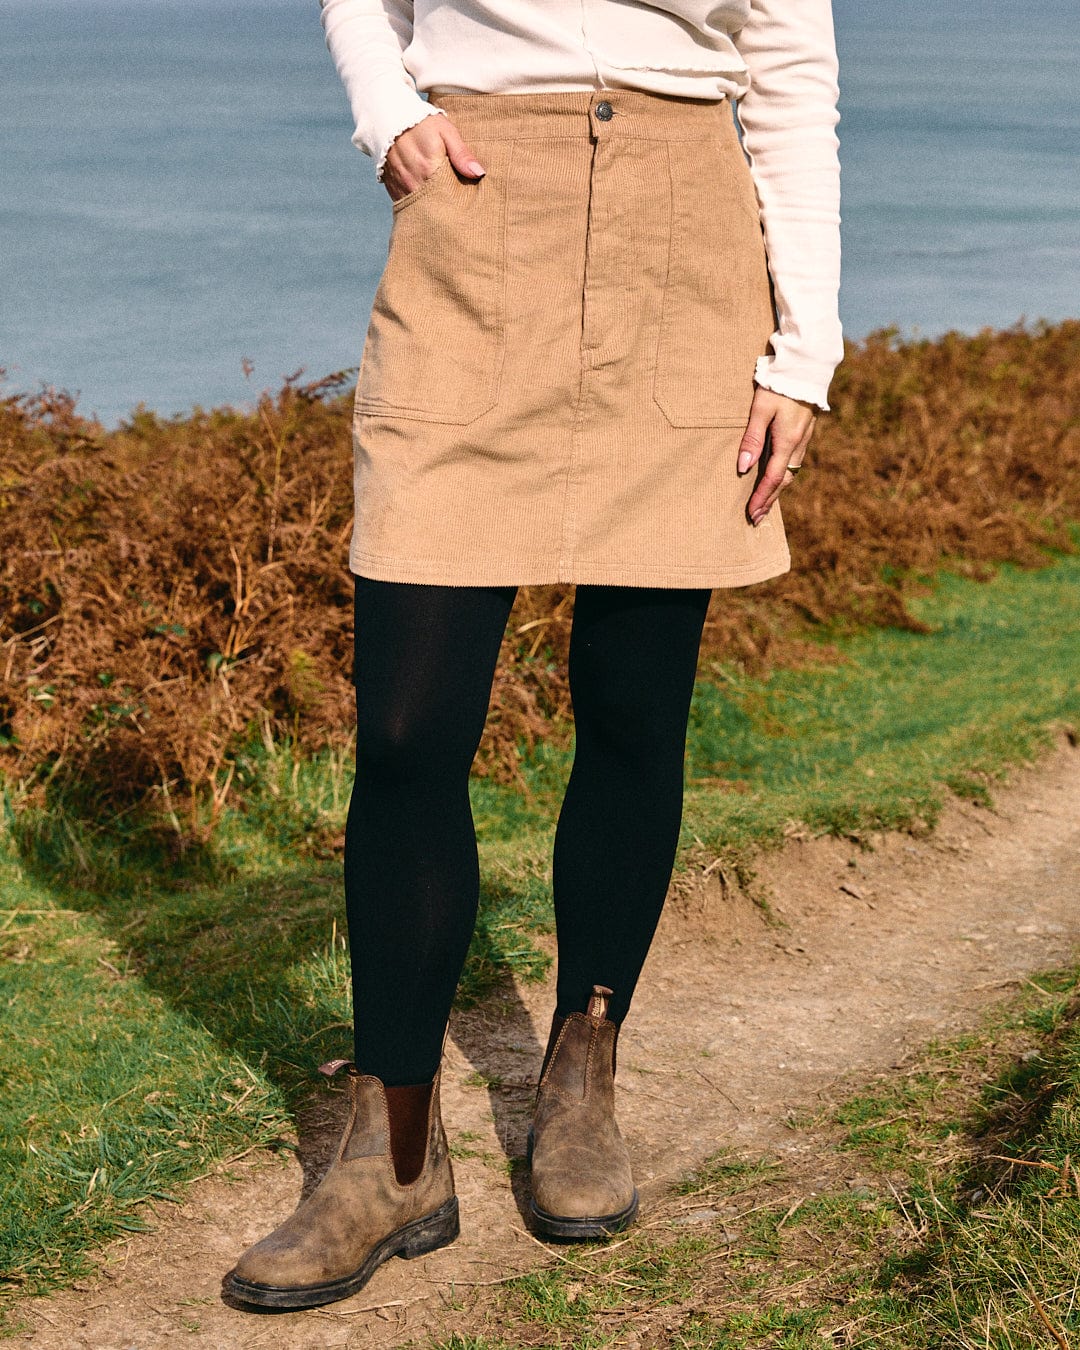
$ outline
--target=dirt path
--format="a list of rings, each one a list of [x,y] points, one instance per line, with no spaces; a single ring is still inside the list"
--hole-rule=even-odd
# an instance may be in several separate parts
[[[932,839],[879,835],[871,852],[835,839],[794,840],[760,866],[781,926],[769,925],[748,898],[724,892],[716,875],[670,902],[619,1047],[619,1114],[635,1163],[644,1214],[670,1180],[722,1145],[759,1153],[793,1146],[782,1124],[789,1112],[811,1106],[847,1076],[895,1066],[928,1037],[958,1031],[1015,979],[1074,957],[1080,936],[1080,752],[1065,745],[997,794],[994,812],[961,803],[951,804]],[[232,1167],[240,1181],[210,1180],[195,1187],[182,1207],[162,1210],[157,1231],[114,1245],[94,1286],[27,1303],[26,1339],[38,1347],[144,1350],[193,1342],[225,1350],[237,1347],[395,1346],[433,1330],[466,1329],[449,1300],[551,1259],[523,1230],[524,1177],[518,1169],[510,1186],[507,1160],[523,1153],[530,1093],[550,1013],[550,991],[526,986],[453,1021],[443,1098],[461,1196],[463,1235],[457,1245],[417,1262],[391,1261],[355,1299],[318,1312],[258,1315],[230,1308],[221,1300],[220,1280],[240,1251],[292,1211],[301,1187],[314,1181],[336,1123],[302,1123],[302,1165],[254,1156]]]

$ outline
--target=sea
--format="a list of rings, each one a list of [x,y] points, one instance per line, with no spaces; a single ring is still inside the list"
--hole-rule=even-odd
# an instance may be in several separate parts
[[[59,387],[78,395],[80,409],[116,427],[141,406],[166,416],[224,404],[246,406],[290,375],[310,381],[357,364],[389,233],[391,206],[369,159],[351,146],[348,107],[324,42],[315,0],[0,0],[0,394]],[[887,326],[910,338],[1080,316],[1080,13],[1075,0],[943,0],[834,0],[840,58],[843,273],[841,312],[846,334],[856,340]]]

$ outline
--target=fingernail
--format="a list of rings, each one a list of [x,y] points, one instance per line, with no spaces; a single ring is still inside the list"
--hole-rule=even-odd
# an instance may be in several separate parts
[[[752,461],[752,457],[750,453],[746,451],[742,451],[738,457],[738,472],[742,473],[748,470]]]
[[[477,177],[483,176],[486,172],[483,167],[477,160],[470,160],[467,165],[467,169],[472,176]]]

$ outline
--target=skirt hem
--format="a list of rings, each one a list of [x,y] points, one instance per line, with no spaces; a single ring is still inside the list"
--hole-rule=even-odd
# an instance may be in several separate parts
[[[785,548],[784,554],[739,568],[719,568],[625,565],[606,563],[560,563],[553,559],[528,561],[517,558],[499,562],[490,558],[476,568],[456,567],[355,553],[348,559],[351,573],[370,579],[399,583],[456,586],[533,586],[563,584],[634,586],[671,589],[680,588],[729,589],[769,580],[791,571],[791,558]]]

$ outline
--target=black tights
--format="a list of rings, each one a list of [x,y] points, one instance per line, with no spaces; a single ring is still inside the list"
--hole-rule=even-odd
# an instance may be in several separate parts
[[[456,587],[383,582],[357,577],[356,587],[357,774],[349,809],[345,846],[345,886],[351,952],[357,1066],[393,1085],[429,1082],[438,1066],[443,1033],[476,920],[479,889],[478,855],[468,790],[469,772],[486,717],[495,663],[516,587]],[[709,590],[581,585],[577,588],[568,666],[576,729],[575,759],[557,825],[552,865],[558,947],[557,1012],[584,1010],[594,983],[613,989],[608,1016],[619,1023],[625,1015],[659,918],[671,873],[681,820],[686,725]]]

